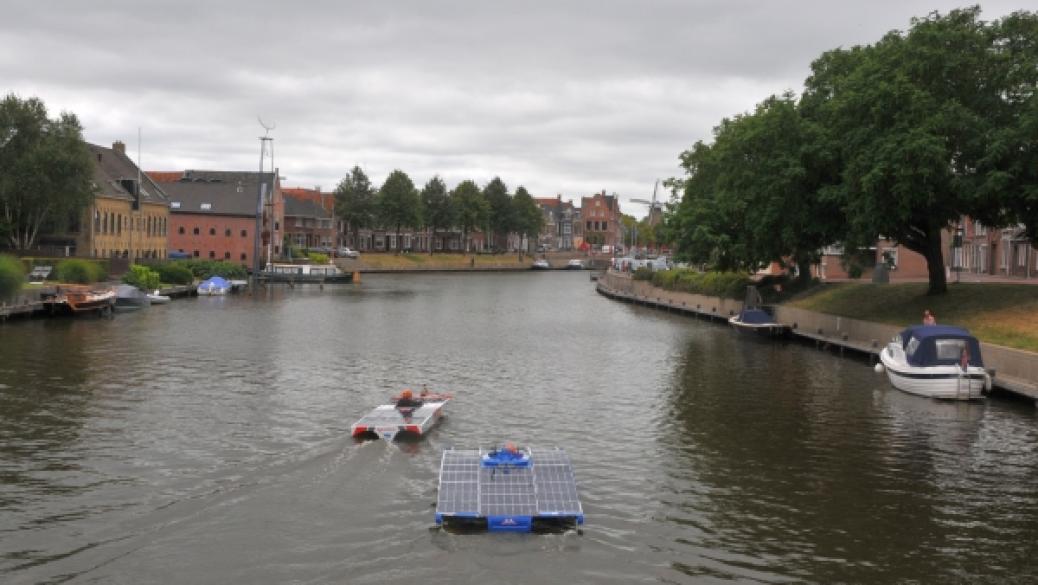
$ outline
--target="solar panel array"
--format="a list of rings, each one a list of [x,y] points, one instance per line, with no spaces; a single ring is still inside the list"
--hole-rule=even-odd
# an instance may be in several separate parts
[[[381,406],[372,411],[356,422],[355,426],[366,426],[370,427],[415,424],[421,425],[430,417],[434,415],[440,404],[434,405],[423,405],[413,411],[409,417],[405,417],[399,410],[392,406]]]
[[[574,475],[569,457],[561,450],[531,451],[531,465],[527,467],[505,467],[487,468],[481,466],[483,450],[452,450],[444,451],[441,467],[437,507],[437,515],[473,517],[504,516],[579,516],[583,514],[577,493]]]

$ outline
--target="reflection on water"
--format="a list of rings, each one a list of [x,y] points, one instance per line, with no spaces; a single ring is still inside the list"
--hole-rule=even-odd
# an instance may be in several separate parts
[[[612,302],[594,294],[583,273],[371,276],[360,286],[273,288],[259,295],[185,300],[108,320],[76,319],[11,322],[0,329],[0,577],[5,582],[85,581],[253,583],[314,582],[393,583],[668,582],[1024,582],[1037,579],[1038,435],[1033,407],[993,400],[982,404],[939,403],[897,392],[866,365],[795,344],[771,344],[737,336],[727,328]],[[474,447],[509,439],[537,446],[563,446],[572,456],[588,522],[582,535],[455,535],[431,529],[440,452],[445,446]],[[348,425],[392,392],[422,384],[456,393],[443,424],[419,443],[353,442]]]

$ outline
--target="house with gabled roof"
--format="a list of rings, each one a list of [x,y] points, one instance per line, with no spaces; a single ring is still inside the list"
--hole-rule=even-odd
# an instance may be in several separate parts
[[[111,148],[87,143],[94,162],[93,186],[95,191],[94,199],[85,211],[78,230],[71,235],[75,248],[75,255],[103,258],[125,258],[131,262],[141,259],[166,258],[168,247],[169,200],[161,186],[147,177],[127,155],[124,142],[116,141]]]
[[[284,216],[284,203],[277,172],[186,170],[182,172],[148,172],[149,176],[162,186],[169,198],[170,220],[169,249],[197,258],[230,261],[252,268],[257,216],[261,192],[263,199],[261,217],[261,264],[282,255]]]

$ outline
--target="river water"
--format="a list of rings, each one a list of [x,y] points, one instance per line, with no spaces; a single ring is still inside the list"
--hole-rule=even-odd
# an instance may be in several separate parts
[[[723,326],[610,301],[595,294],[586,273],[368,275],[361,286],[278,288],[260,296],[187,299],[109,320],[92,318],[15,321],[0,327],[0,583],[951,583],[1038,582],[1038,419],[1033,406],[995,398],[980,404],[940,403],[899,393],[862,361],[846,359],[796,343],[769,343],[743,338]],[[571,455],[587,520],[583,531],[556,535],[452,534],[432,529],[438,467],[442,448],[489,446],[504,439],[540,447],[561,446]],[[444,423],[419,443],[353,442],[348,426],[391,393],[425,383],[433,390],[454,392]]]

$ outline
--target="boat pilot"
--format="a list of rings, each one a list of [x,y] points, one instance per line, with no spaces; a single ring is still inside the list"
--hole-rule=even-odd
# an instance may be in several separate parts
[[[405,389],[401,394],[395,405],[396,409],[412,409],[422,406],[422,401],[414,398],[413,393],[410,389]]]

